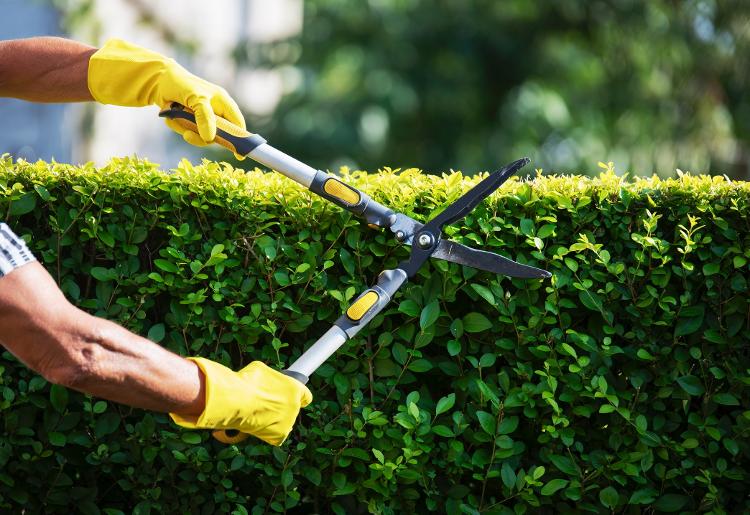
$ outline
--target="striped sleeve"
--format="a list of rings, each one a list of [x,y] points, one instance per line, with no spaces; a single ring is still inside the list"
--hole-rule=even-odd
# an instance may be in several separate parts
[[[4,223],[0,223],[0,278],[8,274],[15,269],[28,263],[36,260],[24,241],[19,237]]]

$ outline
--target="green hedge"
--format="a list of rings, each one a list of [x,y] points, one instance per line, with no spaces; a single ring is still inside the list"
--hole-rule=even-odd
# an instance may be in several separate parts
[[[750,184],[683,174],[674,179],[623,179],[609,169],[596,178],[554,177],[512,180],[449,234],[452,238],[552,270],[553,280],[528,282],[495,277],[436,260],[402,290],[390,307],[314,376],[310,385],[315,397],[288,442],[276,449],[252,439],[238,446],[221,446],[206,432],[182,431],[162,415],[131,409],[52,386],[4,353],[1,364],[0,507],[5,511],[113,513],[259,513],[289,511],[303,513],[482,513],[694,511],[736,512],[749,511],[750,434],[750,295]],[[122,324],[183,355],[203,355],[238,368],[256,358],[281,369],[329,327],[356,293],[408,254],[390,235],[374,231],[277,174],[243,173],[220,163],[184,164],[171,175],[144,161],[115,159],[105,167],[15,162],[0,158],[0,216],[26,239],[69,297],[84,309]],[[421,219],[454,199],[478,180],[454,173],[440,177],[387,170],[371,175],[345,172],[346,178],[385,204]]]

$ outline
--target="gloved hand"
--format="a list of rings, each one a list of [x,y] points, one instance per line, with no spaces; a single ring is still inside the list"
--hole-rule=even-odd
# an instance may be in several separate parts
[[[165,120],[168,126],[182,135],[188,143],[202,147],[213,141],[216,135],[216,116],[220,116],[245,129],[245,122],[239,107],[224,89],[191,74],[176,62],[157,53],[118,39],[111,39],[90,58],[88,74],[88,87],[94,99],[101,103],[133,107],[156,105],[163,109],[175,101],[195,111],[198,133],[185,129],[172,120]]]
[[[308,388],[301,383],[273,369],[258,361],[253,362],[237,373],[218,363],[202,358],[188,358],[196,363],[204,373],[206,397],[204,411],[198,418],[169,413],[174,422],[183,427],[189,428],[238,430],[255,436],[270,444],[280,446],[290,433],[300,409],[308,405],[312,400],[312,395]]]

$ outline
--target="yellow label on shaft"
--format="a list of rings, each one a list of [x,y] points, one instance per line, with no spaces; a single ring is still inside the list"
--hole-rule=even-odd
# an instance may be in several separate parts
[[[329,179],[324,184],[323,188],[326,193],[346,202],[353,205],[358,203],[360,200],[359,194],[354,190],[342,183],[334,179]]]
[[[377,293],[373,291],[368,291],[350,306],[346,313],[349,318],[354,321],[360,320],[369,310],[378,301],[379,297]]]

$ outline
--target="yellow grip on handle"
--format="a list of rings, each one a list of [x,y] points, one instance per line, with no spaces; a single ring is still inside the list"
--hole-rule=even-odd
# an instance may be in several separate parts
[[[360,198],[359,193],[345,184],[335,179],[328,179],[323,186],[323,190],[330,195],[339,199],[351,205],[359,204]]]
[[[212,434],[215,439],[223,443],[228,444],[235,444],[243,441],[249,437],[247,433],[231,430],[215,430]]]
[[[374,291],[368,291],[350,306],[346,312],[347,317],[354,321],[358,321],[376,304],[379,299],[379,295]]]

